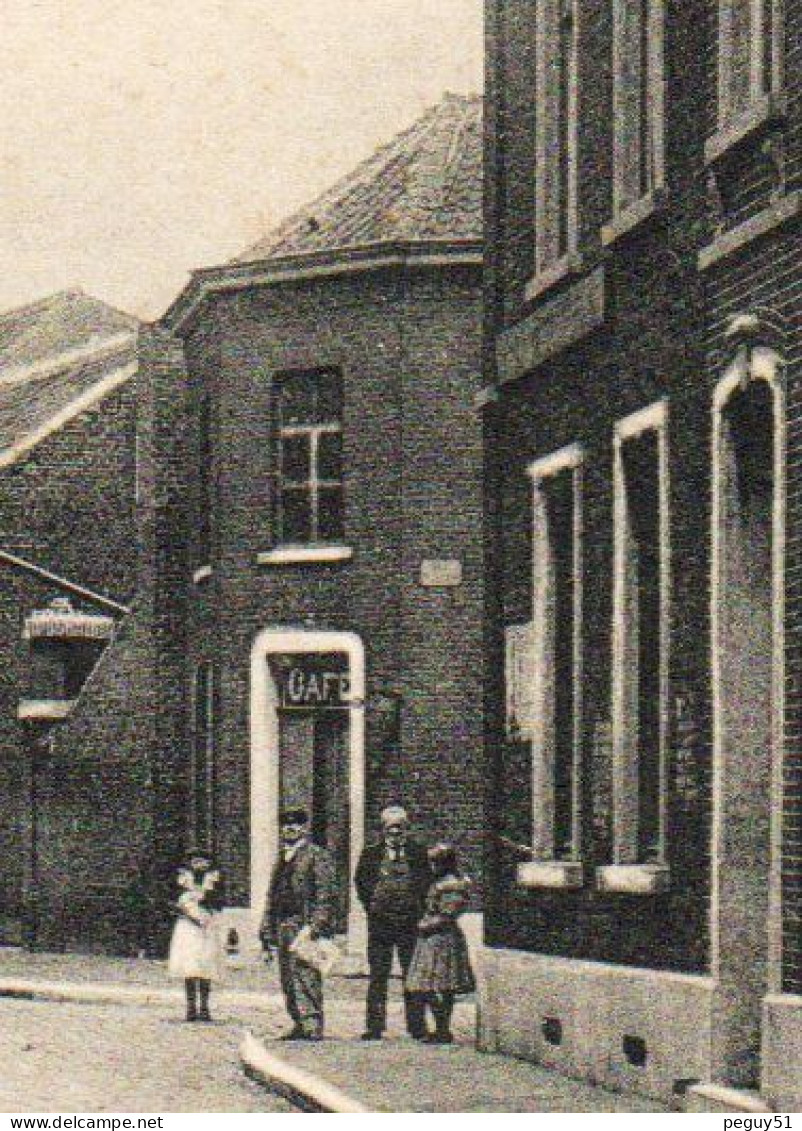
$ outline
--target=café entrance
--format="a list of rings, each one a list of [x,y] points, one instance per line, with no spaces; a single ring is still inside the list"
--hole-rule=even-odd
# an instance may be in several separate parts
[[[313,841],[328,848],[336,865],[338,894],[338,933],[348,934],[350,943],[360,944],[362,915],[350,896],[351,878],[363,843],[364,781],[364,653],[360,639],[352,634],[268,629],[259,634],[252,649],[251,701],[251,906],[260,910],[278,849],[278,817],[282,805],[302,805],[310,812]]]

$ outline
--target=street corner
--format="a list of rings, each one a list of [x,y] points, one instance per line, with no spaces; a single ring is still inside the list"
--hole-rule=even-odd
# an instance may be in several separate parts
[[[317,1074],[300,1067],[277,1055],[250,1032],[245,1032],[239,1050],[241,1066],[245,1074],[262,1085],[270,1092],[290,1102],[301,1110],[307,1112],[334,1113],[366,1113],[370,1110],[354,1098],[327,1081]]]

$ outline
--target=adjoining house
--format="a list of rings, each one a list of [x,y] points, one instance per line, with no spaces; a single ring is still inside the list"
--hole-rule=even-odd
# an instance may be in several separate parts
[[[799,599],[799,375],[802,308],[800,99],[789,68],[802,45],[802,7],[765,0],[701,0],[681,5],[573,0],[487,0],[486,368],[484,406],[487,508],[489,853],[482,1042],[603,1083],[666,1097],[687,1092],[689,1107],[733,1111],[740,1105],[795,1110],[802,1099],[802,857]]]
[[[278,811],[283,800],[308,805],[315,837],[331,846],[339,868],[342,930],[358,948],[363,924],[349,881],[364,841],[377,833],[379,811],[390,801],[407,805],[423,838],[454,838],[474,874],[482,867],[482,432],[472,403],[481,383],[482,100],[451,95],[324,195],[231,264],[197,271],[145,344],[141,362],[154,402],[154,431],[166,441],[153,466],[175,468],[181,505],[157,528],[157,545],[170,550],[173,574],[165,598],[188,653],[186,671],[177,675],[174,718],[187,728],[187,837],[212,850],[225,876],[231,946],[251,948],[278,842]]]
[[[139,520],[137,514],[137,320],[77,291],[60,293],[0,316],[0,699],[0,848],[4,862],[0,878],[0,941],[48,948],[134,946],[144,899],[143,884],[153,859],[147,789],[149,743],[142,741],[148,710],[135,697],[137,662],[125,667],[131,649],[129,611],[140,586]]]

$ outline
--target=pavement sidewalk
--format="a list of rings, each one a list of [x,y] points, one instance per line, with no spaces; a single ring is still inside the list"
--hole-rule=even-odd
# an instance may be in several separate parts
[[[241,1053],[244,1064],[250,1063],[258,1070],[252,1073],[277,1095],[290,1098],[305,1110],[332,1111],[364,1110],[374,1112],[543,1113],[615,1112],[620,1113],[668,1112],[669,1108],[641,1097],[616,1094],[559,1075],[523,1061],[477,1052],[461,1024],[457,1040],[452,1046],[427,1046],[401,1035],[396,1027],[382,1043],[362,1043],[352,1030],[346,1034],[347,1018],[338,1010],[326,1041],[316,1044],[262,1040],[260,1050],[246,1040]],[[326,1096],[339,1094],[353,1105],[326,1107]]]
[[[631,1096],[621,1096],[558,1075],[522,1061],[477,1052],[474,1046],[475,1006],[471,1000],[460,1001],[454,1015],[455,1045],[447,1047],[421,1045],[404,1035],[400,982],[393,978],[388,1014],[388,1034],[380,1044],[359,1041],[364,1022],[365,978],[329,978],[326,988],[326,1040],[318,1045],[279,1041],[287,1025],[275,967],[247,965],[228,968],[223,984],[213,991],[213,1012],[221,1024],[249,1030],[281,1074],[281,1067],[344,1093],[355,1104],[375,1112],[656,1112],[669,1110],[659,1104]],[[133,1006],[173,1005],[181,1016],[183,988],[167,981],[164,962],[101,956],[45,954],[0,948],[0,995],[68,1002],[123,1004]]]

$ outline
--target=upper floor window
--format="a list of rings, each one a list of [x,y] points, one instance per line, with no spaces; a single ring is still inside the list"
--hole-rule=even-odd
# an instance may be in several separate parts
[[[340,372],[334,368],[283,374],[278,381],[278,481],[277,500],[279,541],[286,543],[323,543],[340,541],[343,535],[342,404],[342,385]]]
[[[613,214],[617,216],[658,188],[662,187],[664,174],[663,163],[664,71],[663,54],[664,26],[663,0],[613,0]]]
[[[727,126],[749,111],[764,96],[780,86],[779,0],[718,0],[718,114],[719,126]]]
[[[536,236],[535,262],[536,276],[548,270],[576,251],[577,233],[576,169],[577,149],[577,37],[576,0],[538,0],[536,14]]]

